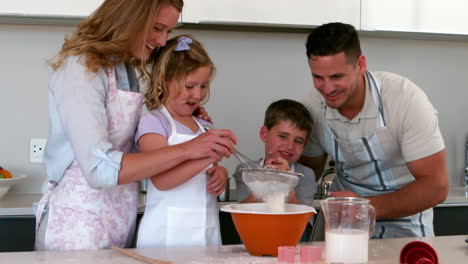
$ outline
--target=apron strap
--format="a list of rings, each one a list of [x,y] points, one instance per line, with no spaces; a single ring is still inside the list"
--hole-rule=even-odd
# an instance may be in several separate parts
[[[379,115],[377,126],[377,127],[381,127],[386,126],[386,122],[384,117],[384,113],[380,94],[381,92],[381,84],[379,80],[370,72],[366,70],[366,74],[367,84],[368,84],[375,103],[376,103],[378,109]]]

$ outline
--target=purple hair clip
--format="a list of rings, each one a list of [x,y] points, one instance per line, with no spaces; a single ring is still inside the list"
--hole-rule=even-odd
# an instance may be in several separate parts
[[[177,44],[175,48],[175,51],[184,51],[189,50],[191,49],[189,45],[190,44],[192,43],[192,39],[188,37],[182,36],[177,39]]]

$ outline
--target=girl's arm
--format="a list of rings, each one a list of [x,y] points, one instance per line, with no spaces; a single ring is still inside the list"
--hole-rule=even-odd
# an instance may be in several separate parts
[[[176,160],[168,159],[165,154],[163,159],[168,161],[156,170],[151,170],[156,172],[150,175],[152,183],[160,190],[168,190],[184,183],[200,172],[209,165],[222,157],[230,155],[230,149],[221,144],[232,144],[231,140],[219,135],[225,135],[225,131],[218,130],[205,133],[190,141],[172,146],[168,146],[167,141],[162,135],[151,133],[145,134],[139,138],[138,143],[140,149],[143,154],[153,153],[157,152],[162,153],[167,153]],[[156,166],[148,164],[150,169]],[[177,156],[178,152],[181,156]],[[216,155],[209,155],[214,153]]]

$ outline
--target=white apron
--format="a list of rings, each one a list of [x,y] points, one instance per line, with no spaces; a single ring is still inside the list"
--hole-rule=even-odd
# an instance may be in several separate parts
[[[43,213],[48,209],[47,226],[44,239],[41,243],[45,246],[40,250],[77,250],[109,248],[113,245],[124,247],[130,246],[134,236],[138,199],[138,192],[137,183],[120,185],[110,189],[93,189],[88,185],[82,172],[75,160],[65,173],[61,181],[55,185],[49,184],[49,189],[41,199],[38,205],[36,233],[43,219]],[[143,94],[118,90],[115,75],[115,69],[108,69],[109,95],[106,107],[108,121],[109,139],[115,149],[126,153],[130,152],[134,135],[141,113],[143,102]]]
[[[149,180],[148,185],[146,206],[144,215],[140,223],[137,238],[137,247],[141,248],[146,247],[202,246],[217,246],[221,245],[221,241],[219,221],[219,211],[215,195],[207,192],[207,182],[208,176],[205,172],[207,168],[186,182],[172,189],[164,191],[158,190]],[[169,121],[172,128],[171,134],[168,139],[168,145],[176,145],[191,140],[198,135],[189,135],[177,133],[175,122],[165,107],[163,106],[161,110]],[[199,128],[203,129],[198,122]]]
[[[366,78],[372,96],[379,112],[376,129],[368,135],[357,140],[349,141],[338,138],[328,123],[326,125],[326,139],[325,150],[335,162],[337,174],[332,188],[338,190],[350,190],[364,197],[379,195],[396,191],[414,180],[403,159],[398,141],[391,135],[386,125],[380,94],[381,86],[378,79],[367,71]],[[421,213],[407,217],[395,219],[382,219],[377,221],[373,238],[416,237],[434,236],[433,229],[433,212],[431,208]]]

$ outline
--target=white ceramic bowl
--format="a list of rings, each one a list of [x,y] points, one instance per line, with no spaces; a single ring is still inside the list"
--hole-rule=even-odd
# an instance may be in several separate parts
[[[12,174],[13,178],[5,179],[0,179],[0,198],[1,198],[7,193],[11,186],[19,182],[20,182],[26,178],[28,177],[24,174],[16,173],[18,174]]]

